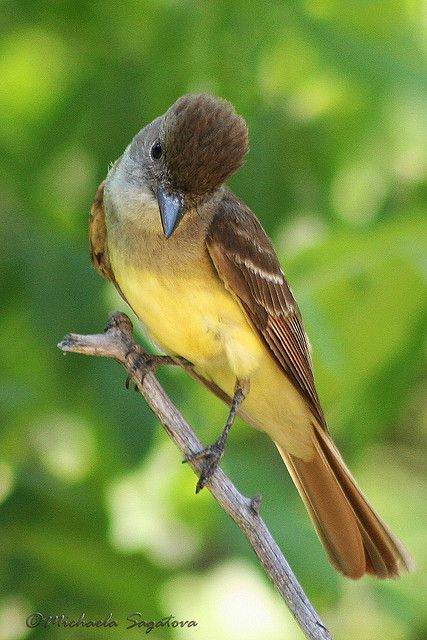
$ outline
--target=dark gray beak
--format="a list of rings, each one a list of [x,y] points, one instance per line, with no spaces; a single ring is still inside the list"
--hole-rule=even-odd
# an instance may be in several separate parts
[[[163,186],[159,184],[157,191],[157,198],[160,211],[163,230],[164,234],[167,239],[171,236],[175,229],[178,225],[183,215],[185,206],[184,203],[184,196],[179,193],[175,193],[167,189]]]

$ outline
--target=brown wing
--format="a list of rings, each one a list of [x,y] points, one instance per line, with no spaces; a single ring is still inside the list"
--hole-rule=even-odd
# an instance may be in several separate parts
[[[123,293],[116,280],[110,263],[108,251],[107,233],[103,200],[105,180],[99,186],[93,203],[91,208],[89,224],[89,240],[91,260],[94,266],[99,273],[108,280],[112,282],[125,302],[132,308]]]
[[[94,266],[101,275],[115,284],[115,280],[109,260],[107,244],[107,234],[105,222],[105,217],[103,203],[103,198],[105,181],[103,181],[98,188],[93,204],[91,208],[89,226],[89,239],[91,259]]]
[[[298,307],[287,283],[270,240],[258,220],[246,205],[238,201],[231,192],[227,192],[220,204],[209,229],[207,239],[207,247],[218,273],[225,285],[240,302],[248,318],[270,351],[275,360],[309,404],[314,415],[322,425],[327,428],[315,386],[308,340],[305,333]]]

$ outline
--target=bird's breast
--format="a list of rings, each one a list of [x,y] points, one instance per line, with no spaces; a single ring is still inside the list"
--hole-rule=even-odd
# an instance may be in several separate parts
[[[115,264],[114,271],[119,284],[126,298],[140,319],[151,339],[168,353],[183,356],[204,372],[213,375],[213,369],[227,367],[235,377],[246,378],[256,369],[261,348],[259,340],[250,327],[239,305],[224,287],[219,279],[207,270],[203,275],[184,277],[173,273],[165,274],[142,268],[136,268],[129,265],[125,268],[118,268]]]

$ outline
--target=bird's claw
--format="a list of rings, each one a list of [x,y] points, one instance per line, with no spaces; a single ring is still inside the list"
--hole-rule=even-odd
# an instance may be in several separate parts
[[[196,493],[199,493],[210,479],[218,466],[224,452],[224,448],[221,443],[218,441],[213,444],[196,453],[189,456],[183,462],[203,461],[202,468],[199,479],[196,485]]]
[[[159,366],[164,363],[162,359],[164,357],[145,353],[145,352],[137,350],[132,350],[126,355],[127,365],[127,373],[128,373],[125,384],[127,389],[129,388],[131,380],[136,377],[141,384],[142,384],[147,373],[156,371]]]

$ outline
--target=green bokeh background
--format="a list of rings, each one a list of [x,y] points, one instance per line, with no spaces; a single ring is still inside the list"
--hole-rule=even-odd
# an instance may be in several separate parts
[[[239,422],[233,433],[222,465],[245,495],[263,494],[262,514],[309,595],[338,640],[421,640],[427,636],[426,454],[427,170],[427,6],[425,2],[313,0],[290,2],[149,0],[5,1],[0,2],[0,270],[1,311],[0,462],[0,640],[24,638],[130,638],[144,634],[144,629],[125,631],[126,616],[138,610],[146,620],[170,615],[199,622],[195,629],[155,629],[151,639],[248,640],[299,640],[302,636],[238,530],[206,491],[194,496],[195,478],[138,395],[124,389],[124,373],[113,362],[61,354],[55,345],[68,331],[98,332],[111,309],[126,309],[114,290],[91,269],[87,244],[88,211],[99,181],[136,132],[186,91],[207,91],[230,99],[249,124],[251,148],[245,167],[231,180],[232,187],[255,211],[271,235],[302,310],[313,347],[317,384],[332,433],[370,500],[405,542],[417,560],[418,573],[385,583],[368,578],[352,584],[330,568],[300,500],[275,449],[267,437]],[[160,378],[205,444],[217,437],[227,409],[179,371],[162,371]],[[25,618],[32,612],[101,618],[111,611],[121,626],[113,630],[26,629]]]

